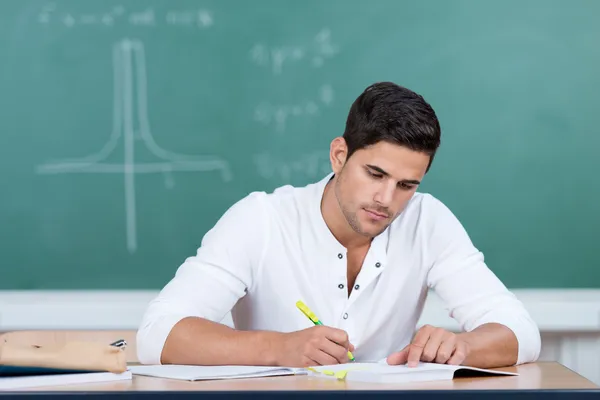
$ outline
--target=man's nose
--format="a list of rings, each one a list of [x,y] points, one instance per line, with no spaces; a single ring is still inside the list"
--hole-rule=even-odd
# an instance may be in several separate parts
[[[386,182],[379,187],[374,199],[376,202],[386,207],[390,205],[392,201],[394,194],[396,186],[391,182]]]

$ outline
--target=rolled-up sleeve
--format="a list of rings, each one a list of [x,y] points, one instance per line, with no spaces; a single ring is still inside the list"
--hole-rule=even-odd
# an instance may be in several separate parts
[[[217,322],[221,322],[235,304],[253,285],[255,272],[260,264],[268,237],[269,223],[264,209],[263,198],[264,193],[255,192],[241,200],[228,209],[215,225],[203,238],[195,256],[187,258],[177,270],[175,275],[151,302],[143,316],[137,334],[136,343],[139,362],[145,364],[160,364],[161,354],[166,340],[173,327],[182,319],[188,317],[200,317]]]
[[[484,261],[484,256],[473,244],[462,225],[450,210],[437,199],[429,197],[431,212],[429,243],[428,248],[432,249],[433,258],[429,264],[428,284],[442,300],[450,314],[459,324],[462,330],[470,331],[486,323],[498,323],[510,328],[518,340],[518,358],[516,364],[537,361],[541,348],[541,341],[539,329],[521,302],[498,278],[488,267]]]

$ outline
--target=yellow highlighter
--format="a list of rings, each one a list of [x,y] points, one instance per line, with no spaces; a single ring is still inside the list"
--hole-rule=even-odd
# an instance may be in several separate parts
[[[297,308],[305,315],[316,325],[323,325],[323,324],[315,314],[301,301],[297,301],[296,304]],[[348,356],[351,361],[355,361],[354,357],[350,351],[348,351]]]

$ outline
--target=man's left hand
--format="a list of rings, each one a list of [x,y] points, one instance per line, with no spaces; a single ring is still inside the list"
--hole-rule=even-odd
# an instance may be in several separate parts
[[[459,335],[441,328],[426,325],[419,329],[411,343],[403,349],[388,356],[387,361],[388,365],[393,365],[408,364],[408,367],[416,367],[419,361],[455,365],[459,365],[464,362],[470,351],[469,344]]]

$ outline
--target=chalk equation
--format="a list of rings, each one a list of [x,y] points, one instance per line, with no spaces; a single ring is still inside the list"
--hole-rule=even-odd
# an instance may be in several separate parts
[[[283,71],[284,64],[293,62],[308,61],[313,68],[321,68],[327,60],[335,56],[339,51],[339,47],[332,42],[330,29],[325,28],[316,34],[311,43],[304,45],[286,45],[270,46],[263,43],[258,43],[253,46],[250,51],[250,56],[254,63],[262,67],[270,68],[273,74],[280,75]]]
[[[281,133],[285,132],[287,123],[289,118],[302,117],[311,117],[319,114],[322,108],[330,106],[333,102],[334,98],[334,91],[332,85],[326,84],[320,87],[317,99],[307,100],[291,104],[273,104],[269,102],[263,102],[256,106],[254,113],[254,120],[266,126],[274,126],[277,133]]]
[[[213,15],[210,11],[203,9],[170,10],[160,14],[151,7],[133,10],[128,10],[125,6],[119,5],[100,13],[77,13],[60,10],[55,3],[48,3],[41,8],[37,16],[38,23],[45,26],[60,24],[67,28],[74,28],[88,26],[96,26],[106,28],[123,24],[135,27],[155,27],[161,24],[178,27],[204,29],[211,27],[214,23]]]
[[[264,179],[268,180],[277,184],[290,184],[294,182],[304,182],[307,180],[319,180],[332,171],[328,151],[314,151],[299,155],[296,159],[292,159],[285,157],[276,157],[269,153],[261,153],[253,155],[253,160],[259,176]]]
[[[112,174],[124,175],[125,221],[127,248],[130,253],[134,253],[138,247],[136,221],[136,199],[135,178],[136,174],[163,174],[166,188],[172,188],[175,184],[173,173],[178,171],[197,172],[217,171],[225,183],[233,179],[229,164],[226,160],[214,155],[200,156],[180,154],[166,150],[156,142],[151,132],[147,106],[147,87],[146,60],[143,42],[137,40],[123,39],[115,44],[113,48],[113,127],[108,140],[98,152],[79,158],[54,161],[38,166],[35,171],[39,174],[89,173]],[[135,145],[137,140],[141,140],[148,151],[156,157],[157,161],[140,163],[135,161]],[[105,160],[117,149],[120,144],[124,150],[122,163],[109,163]]]

